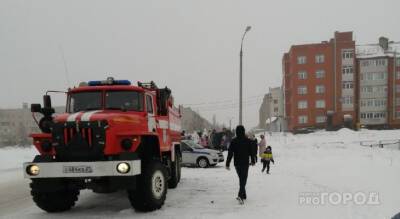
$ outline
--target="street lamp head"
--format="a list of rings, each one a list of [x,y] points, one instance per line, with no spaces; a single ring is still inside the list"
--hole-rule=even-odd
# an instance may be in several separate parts
[[[246,28],[246,32],[250,31],[251,30],[251,26],[247,26]]]

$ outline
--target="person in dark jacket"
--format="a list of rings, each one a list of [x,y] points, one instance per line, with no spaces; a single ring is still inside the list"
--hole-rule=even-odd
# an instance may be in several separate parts
[[[240,125],[236,129],[236,137],[232,141],[228,151],[228,154],[226,162],[226,169],[230,171],[230,163],[233,156],[234,160],[234,164],[239,180],[240,188],[238,194],[238,199],[245,200],[247,197],[245,188],[247,181],[249,165],[249,157],[251,160],[251,165],[255,164],[254,156],[252,156],[252,152],[251,143],[249,139],[245,135],[245,130],[244,126]]]
[[[252,156],[254,156],[254,160],[256,164],[257,162],[257,158],[258,144],[257,139],[254,134],[251,134],[250,138],[252,151]]]

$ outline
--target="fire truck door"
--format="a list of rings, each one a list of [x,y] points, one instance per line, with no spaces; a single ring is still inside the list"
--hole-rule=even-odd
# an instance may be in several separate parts
[[[152,96],[148,95],[146,95],[146,109],[148,116],[148,131],[151,132],[155,132],[156,130],[156,124],[155,117],[153,100]]]

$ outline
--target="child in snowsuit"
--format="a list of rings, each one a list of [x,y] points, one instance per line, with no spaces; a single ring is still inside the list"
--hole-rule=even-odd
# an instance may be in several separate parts
[[[263,154],[261,154],[261,160],[263,164],[263,168],[262,171],[263,173],[266,167],[267,169],[266,173],[269,174],[270,166],[270,162],[274,163],[273,155],[272,154],[272,150],[271,146],[268,146],[265,150]]]

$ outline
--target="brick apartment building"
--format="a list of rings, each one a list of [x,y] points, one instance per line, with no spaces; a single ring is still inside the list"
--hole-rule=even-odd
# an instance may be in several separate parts
[[[328,41],[314,44],[293,45],[288,52],[283,55],[282,66],[283,66],[284,116],[287,122],[289,132],[306,127],[314,127],[318,128],[347,126],[353,127],[357,124],[372,128],[400,128],[400,43],[393,42],[384,37],[380,37],[378,44],[356,45],[351,32],[335,32],[334,37]]]
[[[282,62],[283,70],[284,110],[285,116],[288,126],[288,130],[291,131],[301,128],[310,127],[324,128],[328,124],[333,127],[341,126],[346,123],[351,126],[355,125],[356,118],[355,97],[356,96],[355,71],[356,62],[355,55],[355,43],[352,32],[335,32],[334,37],[328,41],[324,41],[320,43],[300,45],[293,45],[288,52],[284,54]]]

